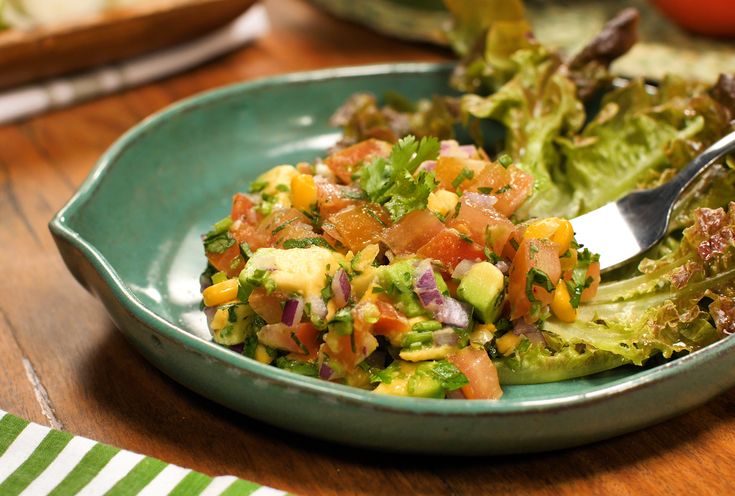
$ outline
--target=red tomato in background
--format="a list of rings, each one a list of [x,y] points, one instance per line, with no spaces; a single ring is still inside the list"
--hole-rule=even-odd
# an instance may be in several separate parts
[[[683,27],[699,34],[730,37],[735,36],[735,2],[731,0],[651,0],[653,4],[667,16]]]

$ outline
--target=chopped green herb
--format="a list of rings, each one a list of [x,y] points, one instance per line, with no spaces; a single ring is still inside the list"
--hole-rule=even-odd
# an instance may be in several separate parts
[[[483,193],[481,194],[486,194],[488,195],[492,193],[492,188],[490,187],[478,187],[478,192]]]
[[[253,253],[249,246],[247,242],[243,242],[241,243],[240,244],[240,253],[244,260],[246,260],[252,257]]]
[[[473,242],[472,238],[470,237],[466,234],[458,231],[458,234],[461,240],[467,243],[472,244]]]
[[[453,364],[445,360],[440,360],[435,363],[431,369],[432,374],[440,381],[442,388],[448,391],[453,391],[469,384],[469,381],[465,375]]]
[[[538,301],[533,292],[533,286],[536,285],[543,287],[546,291],[551,292],[555,289],[554,284],[546,273],[534,267],[529,270],[527,274],[525,292],[527,297],[530,302],[538,302]]]
[[[307,248],[311,246],[318,246],[332,250],[331,244],[330,246],[324,238],[318,237],[312,237],[314,238],[309,238],[291,239],[284,241],[283,246],[285,249],[300,248]]]
[[[362,166],[359,171],[359,184],[371,201],[385,206],[394,222],[398,220],[410,212],[426,208],[428,196],[436,187],[437,183],[434,173],[429,173],[422,171],[414,178],[414,173],[421,163],[428,160],[433,160],[438,157],[440,146],[438,140],[432,137],[424,137],[418,142],[414,136],[409,135],[401,139],[393,148],[391,154],[388,158],[376,158],[369,164]]]
[[[297,220],[297,218],[293,218],[283,223],[272,230],[272,235],[274,235],[281,231]]]
[[[367,213],[367,214],[377,221],[381,226],[386,227],[387,227],[387,224],[370,208],[368,207],[363,210]]]
[[[283,184],[278,184],[275,189],[280,192],[289,192],[290,190],[290,189],[287,185]]]
[[[514,238],[510,238],[509,241],[513,249],[517,251],[519,248],[519,244]]]
[[[203,242],[205,252],[219,254],[223,253],[236,243],[235,239],[231,236],[229,232],[223,232],[221,233],[206,237]]]
[[[513,162],[513,159],[507,154],[503,154],[498,157],[498,161],[502,166],[506,168],[510,166]]]
[[[258,181],[251,183],[250,188],[250,192],[253,193],[258,193],[262,191],[267,187],[269,183],[265,181],[256,182]]]
[[[433,340],[433,332],[429,331],[411,331],[406,334],[403,339],[401,344],[405,348],[415,344],[422,345],[431,343]]]
[[[321,298],[325,301],[327,301],[333,297],[333,293],[332,286],[333,277],[327,274],[326,277],[325,287],[321,291]]]
[[[474,176],[474,172],[468,168],[464,167],[457,176],[453,179],[451,184],[453,188],[457,188],[466,180],[471,180]]]
[[[293,340],[303,353],[304,355],[308,355],[309,354],[309,350],[308,349],[293,331],[290,335],[291,339]]]
[[[257,336],[253,333],[245,338],[242,354],[250,358],[254,358],[256,349],[258,345],[258,340]]]
[[[349,335],[353,334],[353,318],[349,307],[344,307],[336,312],[333,318],[329,322],[327,326],[330,331],[334,331],[339,335]]]
[[[297,360],[289,360],[285,357],[280,357],[276,359],[275,365],[279,368],[302,375],[312,377],[318,377],[317,363],[305,362]]]
[[[367,199],[365,195],[361,190],[349,189],[344,189],[339,192],[339,197],[344,199],[361,200]]]
[[[412,326],[411,330],[414,332],[425,332],[434,331],[438,330],[442,328],[442,324],[438,321],[434,320],[429,320],[425,321],[419,322]]]
[[[510,184],[506,184],[506,185],[497,190],[496,194],[502,194],[512,189],[512,185]]]

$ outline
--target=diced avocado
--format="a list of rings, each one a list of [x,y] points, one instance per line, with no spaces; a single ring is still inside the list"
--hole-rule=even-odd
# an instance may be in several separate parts
[[[326,275],[333,275],[344,261],[344,257],[340,253],[316,246],[312,246],[308,248],[281,249],[271,248],[262,248],[256,251],[239,275],[240,287],[246,287],[252,284],[253,279],[257,279],[259,275],[264,274],[261,278],[267,277],[276,288],[288,293],[299,293],[306,297],[310,296],[319,295],[325,284]]]
[[[410,396],[429,398],[444,398],[445,392],[441,382],[432,372],[433,362],[419,364],[414,374],[408,379],[407,390]]]
[[[446,358],[448,355],[457,352],[457,347],[450,345],[442,345],[440,346],[433,346],[414,349],[402,349],[399,354],[401,359],[412,362],[419,362],[429,360],[436,360]]]
[[[444,398],[444,391],[441,382],[431,371],[434,362],[417,364],[397,360],[380,373],[382,381],[374,390],[375,393],[402,396],[407,396],[433,398]]]
[[[427,314],[414,291],[415,267],[418,261],[415,259],[404,259],[380,268],[378,274],[378,279],[381,285],[396,302],[396,307],[409,318]],[[434,275],[437,283],[437,287],[441,293],[448,294],[448,290],[446,284],[441,277],[435,271]]]
[[[249,332],[250,325],[252,320],[255,315],[249,305],[243,304],[229,304],[220,306],[210,324],[213,340],[219,344],[230,346],[239,344],[244,342],[245,338]]]
[[[498,318],[503,302],[505,294],[505,281],[502,272],[490,262],[481,262],[474,265],[465,275],[462,279],[457,290],[457,294],[460,299],[470,304],[475,308],[477,316],[485,323],[492,323]]]

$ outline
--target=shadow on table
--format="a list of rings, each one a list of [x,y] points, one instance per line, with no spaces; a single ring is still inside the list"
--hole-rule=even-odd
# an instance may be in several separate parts
[[[104,415],[113,417],[116,424],[107,442],[214,475],[230,474],[276,487],[304,494],[469,494],[485,488],[491,493],[520,492],[586,481],[598,488],[609,472],[645,478],[645,465],[663,453],[680,452],[687,456],[697,450],[699,439],[721,420],[735,419],[735,390],[731,390],[699,409],[645,430],[582,447],[537,454],[472,457],[429,456],[387,453],[343,446],[284,431],[239,414],[195,394],[162,374],[137,354],[116,329],[111,329],[107,339],[86,365],[82,378],[87,392],[99,405]],[[609,482],[611,490],[625,482],[618,478]]]

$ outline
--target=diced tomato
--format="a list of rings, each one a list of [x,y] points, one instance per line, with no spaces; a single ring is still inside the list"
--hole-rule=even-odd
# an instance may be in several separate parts
[[[355,198],[360,192],[358,188],[342,185],[333,184],[322,180],[315,180],[317,191],[317,204],[320,215],[325,218],[345,208],[358,202]]]
[[[506,217],[510,217],[532,192],[533,184],[533,177],[512,164],[507,169],[498,163],[489,163],[474,179],[472,183],[467,189],[469,191],[490,194],[497,198],[495,209]]]
[[[225,272],[228,277],[236,277],[244,267],[244,261],[240,255],[239,245],[236,243],[221,253],[213,253],[207,252],[206,255],[209,261],[218,271]]]
[[[328,230],[329,234],[335,237],[349,249],[356,253],[367,245],[379,241],[385,225],[389,223],[389,215],[380,205],[372,203],[364,203],[349,206],[328,218],[328,223],[334,226],[334,231]]]
[[[526,239],[521,242],[518,251],[513,259],[509,275],[508,294],[511,307],[511,319],[516,319],[525,316],[528,321],[536,320],[535,316],[529,316],[532,304],[526,293],[526,284],[529,271],[534,268],[545,273],[555,288],[561,276],[561,267],[556,248],[553,242],[542,239]],[[538,285],[533,285],[532,290],[533,295],[541,304],[550,304],[554,295]]]
[[[273,245],[277,240],[283,236],[283,231],[287,229],[290,225],[295,223],[308,224],[308,219],[300,212],[292,207],[287,209],[278,209],[263,219],[259,225],[256,232],[259,239],[266,239],[268,240],[265,246]]]
[[[265,288],[260,287],[254,289],[251,293],[248,299],[248,303],[256,314],[262,317],[267,323],[271,324],[280,323],[283,311],[281,304],[286,299],[284,295],[276,292],[268,294]]]
[[[486,241],[486,233],[490,241],[490,247],[497,254],[501,254],[505,245],[515,228],[512,222],[502,215],[485,201],[484,195],[476,194],[464,194],[461,200],[461,207],[457,217],[449,221],[447,225],[462,230],[469,230],[470,237],[477,243],[484,246]]]
[[[581,302],[585,302],[589,301],[595,297],[601,280],[600,269],[600,262],[592,262],[589,267],[587,273],[587,277],[592,277],[592,282],[590,286],[586,289],[583,292],[580,299]]]
[[[277,233],[274,237],[273,246],[282,247],[286,240],[293,240],[307,238],[313,238],[320,237],[315,233],[312,225],[296,221],[289,224],[282,230]]]
[[[458,188],[463,189],[471,184],[473,178],[485,168],[487,162],[456,156],[440,156],[437,160],[435,171],[436,177],[439,183],[439,187],[447,190],[454,191]]]
[[[301,323],[292,328],[280,323],[265,325],[258,333],[258,337],[260,342],[268,346],[282,350],[289,351],[294,355],[303,360],[311,360],[316,359],[319,345],[319,332],[312,323]],[[306,354],[303,348],[299,344],[300,342],[306,350]]]
[[[253,251],[263,247],[269,246],[270,242],[271,236],[260,230],[258,228],[240,220],[234,222],[230,229],[230,233],[237,242],[238,244],[246,242],[250,248]]]
[[[485,351],[468,346],[460,350],[456,354],[448,356],[448,360],[458,368],[467,378],[469,383],[461,388],[462,393],[466,399],[498,399],[502,396],[503,392],[500,386],[497,370]]]
[[[401,219],[393,226],[387,229],[383,236],[383,240],[390,249],[396,254],[414,253],[442,230],[444,226],[440,220],[428,210],[417,210],[408,214]]]
[[[387,142],[375,139],[368,139],[339,151],[331,155],[324,160],[326,164],[343,183],[348,184],[352,184],[352,176],[358,165],[364,162],[369,161],[377,157],[381,157],[385,158],[389,156],[393,145]]]
[[[514,226],[514,230],[512,231],[504,248],[502,252],[503,256],[511,260],[514,258],[523,239],[526,227],[526,224],[519,224]]]
[[[446,267],[448,272],[451,272],[459,262],[465,259],[474,260],[481,260],[484,256],[483,248],[475,243],[469,238],[465,238],[455,229],[445,228],[419,249],[416,253],[420,258],[427,258],[439,261]]]
[[[233,197],[231,212],[231,217],[233,221],[241,219],[247,219],[252,216],[249,215],[251,211],[254,204],[247,196],[241,193],[236,193]]]
[[[380,313],[378,320],[372,325],[372,333],[375,335],[381,335],[385,336],[392,341],[402,336],[411,329],[408,319],[402,314],[396,310],[394,306],[387,302],[378,299],[375,303]]]

